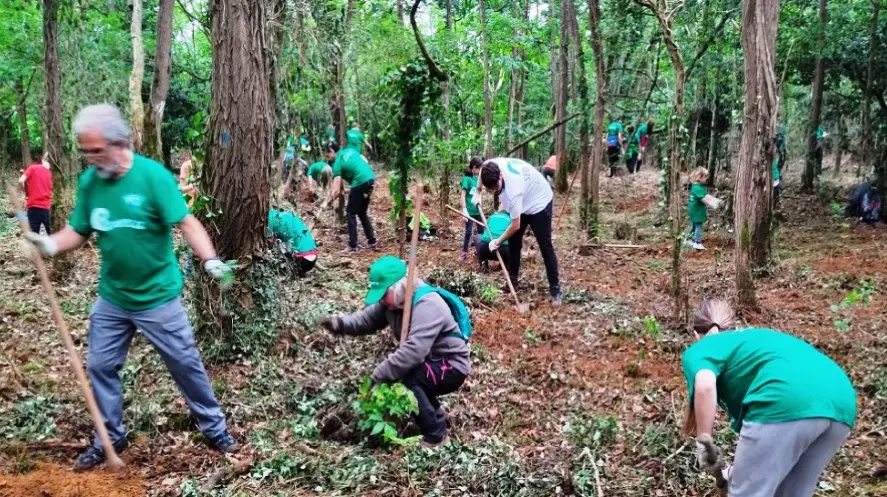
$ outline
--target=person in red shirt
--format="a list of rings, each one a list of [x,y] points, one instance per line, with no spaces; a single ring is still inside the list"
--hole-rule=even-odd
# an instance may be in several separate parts
[[[40,226],[44,227],[47,234],[50,233],[50,216],[51,212],[53,183],[47,154],[43,154],[41,162],[32,164],[25,170],[19,181],[27,199],[26,203],[27,213],[31,231],[35,233],[40,233]]]

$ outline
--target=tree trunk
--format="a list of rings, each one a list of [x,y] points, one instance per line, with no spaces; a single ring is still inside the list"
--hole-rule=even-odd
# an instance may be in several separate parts
[[[771,226],[773,135],[778,106],[775,70],[775,43],[779,13],[779,2],[770,0],[743,0],[743,15],[742,42],[745,62],[745,99],[744,118],[734,199],[735,229],[735,288],[739,307],[749,308],[756,305],[753,269],[762,265],[769,259]]]
[[[154,76],[152,82],[150,102],[145,116],[144,129],[143,154],[157,160],[161,160],[163,150],[162,145],[161,128],[170,81],[170,65],[172,41],[172,24],[175,5],[175,0],[159,0],[156,30],[156,45],[154,61]],[[173,165],[167,163],[168,167]]]
[[[53,186],[55,194],[53,200],[55,215],[53,219],[54,230],[63,228],[66,221],[70,202],[65,187],[73,172],[69,169],[64,150],[65,138],[62,122],[61,97],[61,75],[59,67],[58,50],[58,16],[59,4],[58,0],[44,0],[43,26],[44,48],[45,109],[46,137],[43,150],[48,153],[50,166],[53,172]]]
[[[819,0],[819,18],[818,49],[815,59],[815,69],[811,92],[811,111],[807,131],[807,146],[805,168],[802,178],[802,190],[809,193],[813,191],[815,178],[817,178],[821,170],[822,160],[822,150],[816,136],[821,122],[821,113],[825,72],[825,61],[823,55],[825,43],[827,16],[827,0]]]
[[[588,171],[583,171],[582,184],[582,204],[584,208],[585,217],[584,226],[589,238],[599,237],[598,224],[599,200],[599,178],[602,165],[602,147],[601,138],[604,133],[604,119],[607,78],[606,60],[604,56],[600,27],[601,13],[599,0],[588,0],[589,24],[591,35],[591,44],[594,55],[596,67],[596,100],[594,112],[594,128],[591,136],[590,165],[586,166],[589,161],[589,157],[583,157],[583,167],[587,167]],[[586,121],[587,128],[587,96],[583,97],[583,90],[587,94],[587,86],[584,82],[585,76],[584,65],[580,64],[580,99],[586,101],[582,106],[583,117]],[[584,148],[589,140],[587,135],[581,140]]]
[[[485,156],[488,158],[493,157],[494,153],[492,138],[492,101],[490,85],[490,70],[487,43],[486,9],[484,0],[479,0],[479,10],[481,26],[482,46],[482,61],[484,74],[483,91],[485,114]]]
[[[872,0],[872,13],[869,36],[869,54],[867,72],[867,76],[865,82],[864,94],[865,98],[864,102],[862,120],[862,142],[860,158],[857,167],[856,174],[858,178],[862,177],[864,168],[867,171],[873,161],[874,153],[872,153],[873,132],[871,122],[871,108],[873,92],[873,83],[875,62],[876,54],[878,50],[878,39],[877,32],[879,16],[881,5],[881,0]]]
[[[512,68],[510,76],[510,80],[508,104],[508,115],[507,148],[511,149],[514,144],[514,131],[518,92],[518,88],[520,84],[522,70],[519,68]],[[512,53],[512,57],[515,61],[519,61],[522,57],[520,47],[518,43],[520,36],[520,30],[516,20],[520,19],[521,11],[521,0],[514,0],[513,5],[513,16],[515,20],[515,24],[512,30],[513,42]]]
[[[396,0],[396,6],[398,18],[401,25],[404,25],[404,13],[403,0]]]
[[[129,82],[129,89],[131,109],[131,144],[134,151],[141,152],[144,138],[144,110],[141,92],[144,70],[144,54],[142,38],[142,0],[132,0],[131,38],[132,42],[133,62],[132,70]]]
[[[443,137],[446,151],[443,155],[441,186],[441,192],[439,202],[439,213],[440,219],[446,219],[449,215],[448,209],[451,193],[451,169],[453,165],[454,154],[452,153],[450,141],[451,118],[450,113],[450,106],[452,79],[450,77],[447,81],[443,82],[442,94],[443,104]],[[447,0],[446,5],[446,28],[448,35],[452,35],[453,28],[452,19],[452,0]]]
[[[348,0],[346,6],[342,39],[340,43],[338,58],[336,66],[335,105],[335,109],[334,122],[337,123],[337,134],[340,147],[344,147],[346,143],[347,119],[345,104],[344,87],[345,58],[348,50],[350,39],[350,33],[354,9],[354,0]],[[337,215],[337,219],[340,225],[344,225],[345,221],[345,195],[340,195],[336,209]]]
[[[833,171],[833,176],[835,177],[839,176],[841,170],[843,154],[843,143],[844,139],[843,124],[843,117],[839,115],[837,119],[835,141],[835,163]]]
[[[719,104],[719,92],[716,90],[713,97],[712,114],[710,123],[708,155],[706,162],[706,167],[709,173],[707,184],[708,187],[715,187],[717,169],[716,164],[719,137],[716,133],[717,115]]]
[[[27,96],[28,92],[22,80],[16,81],[17,107],[17,114],[21,130],[21,152],[23,168],[27,168],[32,162],[31,151],[27,118]]]
[[[569,0],[560,0],[560,45],[558,53],[558,84],[555,102],[555,121],[559,121],[567,117],[567,107],[569,92],[569,65],[568,61],[569,39]],[[555,133],[555,155],[557,156],[558,166],[555,177],[555,185],[557,192],[566,193],[569,186],[568,178],[570,170],[567,149],[567,125],[556,128]]]

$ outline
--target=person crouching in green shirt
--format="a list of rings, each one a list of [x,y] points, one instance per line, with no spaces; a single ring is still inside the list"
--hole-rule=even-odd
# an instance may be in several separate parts
[[[232,268],[220,261],[205,228],[188,210],[175,178],[162,164],[133,153],[130,147],[130,132],[119,110],[107,103],[81,108],[71,124],[81,152],[90,166],[80,177],[77,188],[76,202],[66,227],[50,236],[31,233],[28,238],[46,257],[80,248],[95,232],[101,261],[97,300],[89,316],[87,369],[98,407],[115,450],[122,453],[128,446],[123,419],[124,398],[119,374],[137,329],[157,350],[211,446],[226,453],[237,452],[238,445],[227,430],[225,419],[201,360],[181,297],[183,278],[173,251],[172,226],[178,226],[192,249],[203,261],[205,272],[226,286],[233,281]],[[79,456],[73,469],[83,471],[102,464],[106,457],[100,437],[96,435],[92,446]]]
[[[315,266],[318,254],[317,246],[312,234],[301,218],[290,212],[271,209],[269,213],[268,226],[269,242],[281,249],[285,255],[293,259],[296,265],[298,275],[303,276]]]
[[[482,268],[485,272],[489,270],[489,262],[498,260],[494,252],[490,250],[489,244],[492,239],[501,237],[508,228],[511,223],[510,215],[505,211],[498,211],[491,215],[487,220],[487,230],[482,232],[481,239],[476,246],[477,256]],[[502,259],[503,263],[507,265],[509,258],[509,251],[507,239],[497,250]]]
[[[698,168],[690,174],[691,185],[689,198],[688,211],[691,224],[691,232],[692,240],[686,240],[684,244],[698,250],[705,250],[702,240],[702,225],[707,221],[708,217],[707,209],[709,206],[715,209],[719,208],[723,201],[708,194],[705,185],[708,175],[707,169],[703,168]]]
[[[734,313],[727,302],[717,300],[704,301],[696,314],[693,325],[696,342],[685,351],[682,358],[683,371],[688,389],[688,410],[684,428],[688,435],[696,434],[698,459],[701,469],[714,474],[721,470],[732,497],[770,497],[777,496],[812,497],[822,472],[847,438],[856,420],[856,393],[847,375],[837,363],[809,344],[791,335],[765,328],[734,329]],[[725,409],[739,438],[732,468],[725,468],[720,449],[714,448],[718,457],[711,461],[706,445],[710,443],[718,404]]]
[[[367,240],[368,248],[377,249],[377,242],[371,220],[368,215],[369,206],[374,186],[375,175],[370,165],[357,149],[351,147],[347,147],[339,151],[336,144],[332,143],[327,146],[327,159],[333,162],[333,184],[327,201],[329,205],[344,193],[343,180],[349,183],[350,187],[346,209],[346,213],[349,241],[344,253],[354,253],[358,251],[357,219],[359,218]]]
[[[333,173],[332,166],[328,163],[321,160],[310,165],[306,170],[306,175],[308,178],[312,188],[316,193],[319,189],[325,191],[330,185],[332,183]]]

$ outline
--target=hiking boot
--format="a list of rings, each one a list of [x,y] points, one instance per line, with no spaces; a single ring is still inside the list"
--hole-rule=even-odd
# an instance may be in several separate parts
[[[447,444],[449,440],[447,435],[443,435],[445,436],[439,440],[435,442],[429,441],[424,437],[420,442],[420,446],[424,448],[433,448],[440,447]]]
[[[89,470],[104,463],[107,460],[103,449],[90,446],[87,450],[80,455],[76,461],[73,468],[75,472],[80,472]],[[118,455],[124,452],[129,446],[128,441],[124,438],[114,444],[114,449]]]
[[[239,445],[230,434],[227,430],[214,439],[208,440],[208,445],[213,448],[222,452],[231,454],[236,453],[239,449]]]
[[[468,253],[466,251],[462,251],[460,257],[459,255],[459,260],[460,262],[464,262],[467,258],[468,257]]]
[[[705,246],[701,243],[697,242],[693,242],[692,247],[693,248],[698,251],[702,251],[706,250]]]

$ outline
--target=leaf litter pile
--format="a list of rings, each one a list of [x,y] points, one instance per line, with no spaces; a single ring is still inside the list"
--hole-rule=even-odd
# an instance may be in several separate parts
[[[499,270],[481,275],[473,263],[458,261],[463,223],[452,215],[441,216],[433,193],[428,214],[440,231],[438,240],[421,242],[418,253],[420,274],[461,294],[471,308],[476,333],[472,339],[473,371],[462,390],[444,398],[449,418],[451,444],[435,449],[385,444],[360,429],[355,406],[364,377],[394,347],[387,332],[357,340],[328,336],[312,324],[323,315],[360,309],[366,286],[366,268],[381,253],[397,253],[397,241],[387,226],[392,204],[385,187],[375,191],[371,215],[382,233],[383,251],[339,256],[346,238],[327,213],[315,228],[323,266],[302,280],[284,277],[279,335],[270,350],[207,366],[233,432],[244,447],[235,457],[207,450],[163,364],[143,338],[137,336],[121,374],[125,392],[126,423],[132,446],[123,456],[128,465],[120,475],[101,470],[79,475],[68,470],[91,437],[90,421],[32,267],[19,253],[17,226],[0,219],[0,319],[0,495],[58,497],[295,495],[714,496],[713,480],[697,472],[692,442],[679,432],[686,398],[679,357],[690,340],[684,326],[671,320],[669,244],[658,206],[658,173],[645,170],[634,177],[602,178],[604,240],[641,247],[580,249],[571,204],[554,237],[566,296],[562,308],[548,305],[544,269],[532,238],[522,265],[520,298],[532,305],[528,313],[517,313]],[[830,198],[796,196],[791,175],[774,240],[775,260],[758,279],[759,310],[743,316],[746,324],[771,326],[803,337],[843,364],[858,390],[859,420],[847,443],[824,474],[818,490],[824,495],[867,496],[886,495],[887,380],[884,227],[859,226],[831,216]],[[730,296],[733,272],[731,221],[718,211],[705,227],[706,252],[684,253],[691,308],[703,297]],[[87,312],[95,296],[98,256],[89,246],[78,252],[72,271],[56,285],[62,307],[81,352],[85,357]],[[732,453],[736,439],[720,413],[717,441]],[[395,425],[399,437],[415,436],[417,428],[404,420]],[[563,195],[556,195],[555,212],[559,214]]]

